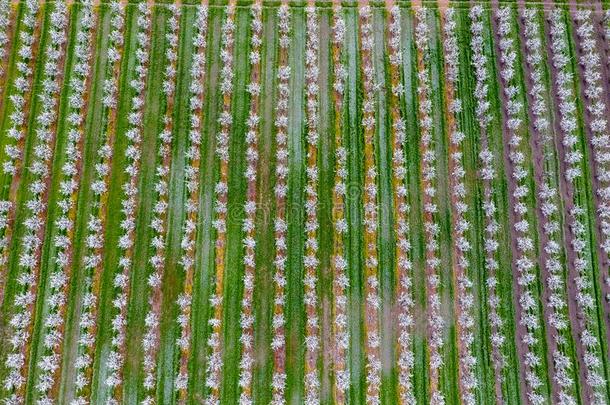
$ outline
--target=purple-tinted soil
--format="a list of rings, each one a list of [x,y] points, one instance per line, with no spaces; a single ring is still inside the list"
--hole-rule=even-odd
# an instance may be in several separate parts
[[[583,65],[578,63],[578,71],[580,79],[580,88],[581,92],[580,97],[584,105],[583,112],[584,128],[589,157],[589,165],[591,168],[592,195],[596,210],[595,216],[596,220],[595,230],[597,243],[596,250],[599,266],[598,273],[598,282],[601,288],[601,300],[604,314],[605,334],[606,341],[610,343],[610,301],[604,298],[610,293],[610,287],[604,283],[604,279],[608,275],[610,263],[610,258],[601,248],[602,235],[600,227],[601,220],[597,214],[601,201],[596,191],[603,187],[598,180],[598,168],[594,161],[593,156],[592,134],[590,127],[592,116],[586,108],[590,103],[590,99],[585,96],[584,89],[584,82],[582,79],[585,74]],[[577,59],[582,61],[583,54],[576,31],[577,24],[574,18],[576,7],[575,5],[570,5],[570,13],[572,17],[573,33],[573,39],[575,43]],[[610,87],[607,79],[608,73],[605,64],[601,63],[602,75],[601,84],[606,95],[610,94]],[[605,99],[606,111],[610,111],[609,100]],[[605,354],[610,359],[610,351]],[[595,16],[593,22],[595,26]]]
[[[520,321],[523,315],[523,311],[519,303],[519,299],[525,291],[518,281],[520,275],[514,259],[520,256],[516,243],[519,236],[513,225],[522,219],[517,218],[513,209],[517,202],[514,193],[516,186],[512,173],[513,169],[513,165],[509,158],[510,150],[509,142],[510,132],[506,124],[507,120],[506,113],[503,108],[501,113],[502,125],[502,134],[503,158],[506,178],[508,186],[509,213],[509,219],[511,242],[511,253],[513,260],[511,264],[512,268],[515,317],[515,341],[520,361],[520,388],[523,403],[526,403],[525,395],[528,391],[525,381],[526,367],[524,366],[525,360],[525,355],[528,351],[528,347],[523,341],[523,337],[528,333],[527,329]],[[498,0],[493,0],[492,5],[492,9],[491,24],[494,36],[495,53],[497,57],[500,51],[496,48],[500,40],[495,13],[499,9]],[[500,76],[500,67],[498,65],[496,81],[501,84],[502,89],[506,84]],[[505,106],[507,102],[506,94],[500,89],[499,94],[502,105]],[[554,376],[554,371],[551,367],[549,371],[552,381]]]
[[[531,136],[530,143],[532,150],[532,158],[534,169],[534,178],[536,185],[536,195],[544,180],[544,148],[542,136],[533,124],[535,116],[529,115],[529,129]],[[571,332],[577,355],[582,358],[584,351],[579,339],[580,323],[577,316],[578,312],[574,298],[576,292],[572,283],[565,280],[568,305],[568,312],[571,322]],[[540,240],[540,246],[545,246],[549,239],[543,229],[542,222],[544,217],[539,205],[536,210],[538,221],[538,233]],[[549,274],[545,267],[541,265],[541,274],[543,285],[542,298],[544,303],[549,302],[550,292],[547,281]],[[560,184],[564,182],[563,187],[559,187],[561,198],[566,205],[571,204],[572,198],[568,194],[563,176],[557,172],[557,179]],[[557,343],[553,337],[554,333],[551,328],[547,326],[546,333],[549,350],[549,356],[552,362],[552,354],[557,348]],[[524,77],[527,90],[532,87],[530,66],[524,59],[523,66],[525,73]],[[522,56],[526,54],[524,28],[521,17],[517,18],[520,25],[520,43]],[[567,256],[568,275],[573,277],[575,271],[573,265],[574,251]],[[540,263],[545,263],[550,257],[544,249],[540,249],[539,256]],[[584,367],[579,367],[579,376],[581,381],[585,381],[586,373]],[[526,90],[526,95],[529,105],[534,101],[531,94]],[[560,388],[553,379],[552,387],[554,394]],[[587,390],[585,397],[590,397],[590,390],[584,383],[583,390]],[[519,0],[520,9],[525,8],[525,0]],[[550,43],[550,37],[546,36],[546,44]],[[550,113],[551,122],[555,121]],[[559,131],[558,124],[555,129]],[[549,108],[553,107],[550,103]]]
[[[581,382],[581,389],[585,398],[592,398],[592,391],[586,382],[586,367],[583,362],[584,354],[584,347],[581,345],[579,337],[585,325],[585,320],[580,310],[576,300],[578,294],[578,290],[574,282],[569,282],[579,277],[577,270],[575,269],[574,262],[577,257],[571,242],[575,236],[568,225],[576,219],[570,213],[574,206],[574,189],[572,184],[568,182],[563,174],[566,172],[567,166],[565,162],[565,157],[568,152],[562,142],[563,134],[560,124],[559,112],[556,111],[554,120],[555,136],[555,147],[558,153],[560,170],[562,174],[559,178],[559,189],[562,200],[564,204],[564,243],[567,261],[568,277],[567,287],[568,295],[568,306],[570,322],[572,326],[572,333],[574,337],[577,359],[579,363],[579,374]],[[557,76],[558,71],[553,64],[549,62],[551,77],[552,96],[550,100],[558,99],[557,95],[558,91],[555,80]],[[552,61],[552,53],[550,46],[552,39],[550,33],[550,24],[545,17],[545,34],[547,49],[547,60]]]

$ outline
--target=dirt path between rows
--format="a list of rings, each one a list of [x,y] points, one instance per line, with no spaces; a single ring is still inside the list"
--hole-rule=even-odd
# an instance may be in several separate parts
[[[574,207],[574,189],[571,183],[567,181],[564,175],[567,168],[565,161],[567,151],[560,137],[563,132],[561,128],[560,117],[554,120],[555,144],[555,148],[559,156],[559,163],[561,174],[559,177],[559,189],[562,201],[564,201],[564,223],[563,227],[564,241],[567,263],[566,262],[569,277],[567,284],[569,319],[575,336],[576,349],[579,366],[579,373],[581,382],[586,381],[586,368],[583,361],[585,351],[580,342],[579,336],[581,335],[585,321],[577,303],[576,298],[579,293],[575,283],[571,281],[579,277],[578,272],[575,267],[574,263],[577,256],[574,250],[571,242],[575,235],[571,232],[570,224],[575,220],[571,212]],[[544,24],[545,40],[546,44],[548,61],[552,60],[552,52],[550,46],[552,39],[550,32],[550,24],[546,18],[545,13]],[[550,69],[552,94],[551,100],[557,99],[558,89],[556,82],[558,72],[553,63],[549,63]],[[585,398],[592,398],[592,392],[587,384],[582,384],[582,389],[586,391]]]
[[[537,196],[540,189],[540,185],[544,183],[544,153],[543,136],[534,126],[535,117],[531,113],[531,109],[528,107],[529,118],[530,146],[532,150],[532,160],[534,167],[534,178],[536,187],[534,191]],[[537,204],[536,211],[538,230],[538,234],[540,242],[539,258],[541,279],[543,284],[542,296],[545,312],[545,319],[548,319],[548,311],[546,309],[546,305],[549,301],[551,293],[547,280],[549,279],[550,273],[543,264],[549,260],[550,256],[543,247],[548,243],[549,238],[545,231],[541,219],[545,217],[542,213],[541,206]],[[547,353],[547,360],[550,364],[554,364],[553,359],[553,354],[557,351],[558,345],[554,335],[555,333],[553,328],[547,326],[545,330],[548,348]],[[518,16],[521,56],[527,55],[525,44],[526,39],[524,34],[525,30],[522,18]],[[572,326],[571,330],[577,353],[579,358],[583,358],[585,352],[580,344],[579,333]],[[530,74],[530,65],[523,59],[524,78],[526,89],[532,89],[532,82]],[[555,380],[555,379],[551,379],[553,397],[558,398],[557,393],[562,390]],[[533,104],[533,98],[530,91],[526,91],[527,102],[529,106]],[[585,370],[579,366],[579,374],[582,381],[586,376]],[[519,9],[522,10],[526,7],[525,0],[519,0]],[[566,279],[566,295],[568,295],[567,286],[569,283]],[[558,182],[561,182],[562,175],[559,174]],[[571,316],[573,311],[568,311]],[[584,402],[584,398],[580,399]]]
[[[610,293],[610,286],[604,283],[604,275],[607,276],[610,269],[610,258],[603,250],[601,246],[602,238],[602,233],[600,227],[601,219],[599,216],[599,208],[603,203],[598,195],[597,191],[605,187],[598,179],[598,172],[593,151],[592,137],[591,124],[593,117],[587,108],[591,101],[586,95],[584,85],[585,70],[582,64],[578,63],[578,72],[574,72],[580,77],[580,96],[583,106],[583,117],[585,126],[584,130],[586,138],[586,145],[590,159],[592,194],[595,210],[595,235],[597,244],[594,248],[597,254],[599,264],[598,275],[598,280],[601,290],[601,303],[603,310],[603,317],[602,324],[605,324],[605,338],[606,342],[610,342],[610,301],[604,298]],[[576,32],[578,25],[574,17],[577,9],[575,5],[571,4],[570,9],[571,23],[573,27],[573,40],[575,45],[577,61],[584,60],[587,56],[583,54],[583,51],[580,45],[580,41]],[[603,91],[606,95],[610,95],[610,86],[608,80],[607,66],[602,62],[600,64],[602,77],[601,84]],[[606,112],[610,111],[610,104],[606,96],[606,100],[601,99],[605,104]],[[607,346],[606,357],[610,359],[610,345]],[[598,50],[600,45],[598,41]]]
[[[519,236],[513,225],[518,222],[513,209],[517,202],[514,196],[515,186],[512,175],[513,166],[509,158],[510,149],[508,139],[509,135],[509,131],[506,125],[507,118],[505,110],[501,107],[500,117],[502,130],[501,139],[503,150],[503,155],[502,157],[505,170],[504,174],[507,179],[509,228],[512,262],[511,264],[513,284],[513,303],[517,303],[514,307],[515,313],[514,326],[515,324],[515,343],[520,366],[519,375],[519,384],[523,403],[527,403],[526,396],[528,389],[525,382],[526,371],[524,366],[525,354],[528,350],[526,345],[523,342],[523,338],[528,332],[526,328],[520,321],[523,316],[522,306],[518,304],[519,299],[523,294],[523,290],[519,282],[519,272],[515,263],[515,258],[520,255],[516,245],[516,241]],[[494,0],[493,5],[494,11],[490,17],[492,30],[494,37],[493,43],[498,44],[497,23],[495,17],[495,11],[498,7],[498,0]],[[503,87],[503,81],[500,75],[500,69],[497,69],[495,78],[491,77],[491,80],[494,80]],[[503,90],[499,89],[502,104],[506,106],[506,96]],[[497,49],[494,48],[492,57],[497,59]]]
[[[603,59],[602,64],[605,74],[605,83],[610,83],[610,35],[606,36],[606,32],[610,29],[605,26],[610,26],[610,20],[608,23],[605,18],[605,11],[599,1],[594,7],[595,12],[593,13],[594,27],[596,27],[596,33],[601,40],[600,47]],[[610,94],[606,92],[606,101],[610,103]]]

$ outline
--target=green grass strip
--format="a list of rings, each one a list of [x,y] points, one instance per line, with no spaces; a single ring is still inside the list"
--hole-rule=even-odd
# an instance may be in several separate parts
[[[160,338],[157,356],[157,403],[173,403],[175,397],[174,380],[177,374],[179,349],[176,345],[176,339],[180,333],[176,320],[180,309],[175,305],[178,295],[183,291],[184,271],[175,271],[182,268],[179,263],[182,251],[181,244],[184,222],[186,217],[185,202],[187,198],[187,191],[184,183],[185,153],[189,145],[188,134],[190,127],[189,87],[191,83],[190,64],[195,50],[192,39],[195,34],[193,24],[197,17],[197,11],[193,8],[183,8],[180,20],[177,69],[173,116],[173,135],[169,181],[168,206],[166,224],[165,271],[161,286],[162,305],[160,319]]]
[[[234,51],[235,75],[233,83],[232,113],[233,119],[229,144],[230,162],[228,181],[228,208],[226,242],[226,259],[223,296],[223,332],[222,337],[223,359],[221,401],[228,403],[238,403],[240,394],[239,381],[240,374],[241,346],[240,340],[241,333],[240,320],[244,270],[243,257],[244,252],[242,224],[245,217],[243,205],[246,200],[246,180],[244,175],[246,168],[245,151],[247,147],[244,136],[247,130],[246,121],[249,115],[250,95],[245,90],[250,81],[250,66],[248,57],[250,50],[250,24],[251,16],[250,9],[236,9],[235,22],[236,26]]]
[[[16,279],[19,275],[18,257],[22,238],[25,232],[23,222],[27,215],[25,203],[31,195],[28,188],[32,180],[32,173],[23,169],[16,197],[14,222],[12,234],[8,249],[7,274],[4,299],[0,312],[0,330],[2,334],[0,338],[0,353],[11,353],[11,346],[9,340],[11,327],[8,323],[15,311],[13,304],[16,295],[22,293],[23,288],[18,284]],[[25,146],[23,152],[22,167],[26,167],[31,163],[34,144],[37,142],[34,134],[35,124],[35,118],[39,113],[41,108],[37,90],[41,89],[42,82],[45,77],[43,70],[46,59],[44,52],[47,43],[50,39],[49,31],[50,27],[49,17],[53,10],[53,6],[42,5],[39,10],[40,36],[38,51],[39,58],[33,72],[30,96],[31,100],[29,117],[25,117],[27,128],[25,139]],[[8,370],[3,360],[0,364],[0,381],[4,381]],[[9,180],[4,185],[3,194],[8,197]]]
[[[483,185],[479,178],[478,171],[480,167],[479,155],[480,149],[480,132],[478,124],[474,118],[475,103],[474,96],[475,80],[471,65],[472,57],[470,46],[470,26],[469,9],[457,9],[456,16],[458,39],[462,50],[460,62],[460,85],[457,90],[462,100],[464,110],[462,131],[467,135],[464,143],[465,151],[465,168],[471,174],[468,186],[474,191],[472,204],[476,210],[471,220],[475,230],[483,229],[485,221],[481,203],[483,196]],[[506,339],[503,346],[503,354],[506,363],[502,369],[502,394],[507,404],[520,403],[519,368],[517,357],[513,309],[512,282],[510,264],[510,251],[502,247],[498,256],[500,264],[497,293],[504,305],[500,315],[505,322],[503,333]],[[475,231],[472,240],[474,254],[477,259],[476,266],[479,270],[479,317],[481,338],[486,344],[480,348],[480,358],[485,358],[490,370],[494,369],[490,358],[492,350],[489,340],[491,334],[487,318],[489,310],[487,306],[488,291],[485,282],[488,276],[484,263],[483,238],[483,233]],[[507,199],[495,196],[496,204]],[[502,205],[497,207],[505,213],[507,209]],[[506,246],[506,240],[499,240],[500,244]],[[503,229],[507,229],[505,224],[500,223]],[[494,186],[498,191],[498,185]]]
[[[395,345],[396,338],[394,314],[394,296],[396,257],[395,253],[396,249],[394,211],[392,183],[392,146],[390,106],[386,88],[390,90],[389,63],[387,59],[385,30],[375,29],[373,33],[374,37],[374,47],[372,56],[375,76],[375,82],[384,84],[376,94],[375,135],[375,148],[378,173],[377,179],[378,197],[378,214],[379,228],[377,236],[379,267],[378,266],[379,292],[381,302],[380,321],[381,355],[380,359],[382,364],[380,397],[383,404],[397,403],[397,371],[395,361],[396,356]],[[376,27],[384,28],[387,17],[385,9],[376,7],[373,11],[372,23]]]
[[[414,313],[413,348],[414,353],[413,388],[418,403],[427,403],[429,399],[429,393],[427,387],[428,373],[427,356],[427,336],[425,327],[426,295],[425,258],[424,235],[423,222],[420,213],[423,207],[419,182],[419,171],[421,160],[419,145],[419,134],[417,88],[418,84],[417,73],[417,57],[414,39],[415,20],[413,11],[409,6],[401,5],[402,17],[402,33],[401,46],[403,54],[402,83],[406,90],[401,102],[401,114],[405,121],[407,138],[405,148],[407,155],[407,172],[408,202],[411,208],[409,215],[411,237],[413,272],[412,280],[414,287],[413,294],[414,304],[413,309]]]
[[[360,56],[358,41],[359,33],[358,24],[359,18],[357,9],[351,8],[344,11],[344,16],[346,28],[343,58],[343,63],[348,75],[345,85],[344,98],[345,109],[342,125],[347,153],[348,189],[345,197],[346,203],[345,217],[348,223],[348,230],[345,236],[345,254],[348,264],[349,287],[347,288],[348,306],[348,312],[351,316],[348,324],[350,339],[350,347],[347,354],[351,379],[351,385],[348,397],[349,403],[356,404],[364,403],[366,390],[365,377],[364,335],[363,316],[364,312],[363,279],[363,237],[361,231],[363,212],[361,201],[361,188],[364,183],[363,168],[363,132],[361,126],[361,105],[362,95],[361,91]]]
[[[453,279],[454,279],[452,264],[453,247],[451,213],[451,203],[448,164],[449,152],[446,122],[444,101],[445,87],[443,49],[442,45],[439,10],[433,6],[428,13],[431,39],[430,44],[430,57],[431,99],[433,107],[433,127],[436,147],[437,167],[438,212],[436,221],[440,227],[440,236],[439,241],[440,249],[441,269],[446,269],[441,272],[440,296],[442,306],[446,308],[452,308],[454,301]],[[457,348],[456,321],[453,310],[445,314],[446,339],[443,348],[444,365],[441,369],[440,382],[447,404],[457,404],[460,400],[458,381],[459,377],[458,373],[459,363]]]
[[[257,175],[257,217],[255,222],[256,230],[256,263],[255,286],[253,307],[255,319],[254,334],[254,343],[256,351],[253,373],[253,400],[257,403],[269,403],[271,399],[271,389],[273,366],[273,353],[271,349],[274,290],[273,286],[275,237],[273,229],[273,218],[275,218],[275,195],[274,190],[275,178],[275,133],[274,124],[277,95],[277,67],[278,59],[277,10],[270,8],[263,8],[262,14],[263,26],[263,43],[261,53],[261,81],[260,110],[259,159],[260,163]]]
[[[132,88],[127,84],[136,77],[134,69],[137,63],[135,55],[138,28],[136,22],[138,15],[137,6],[127,5],[125,11],[125,26],[123,58],[121,62],[121,75],[119,83],[117,122],[115,128],[115,139],[108,192],[106,231],[104,236],[103,269],[101,280],[100,294],[98,298],[98,326],[93,371],[91,399],[91,403],[104,403],[111,395],[111,390],[106,386],[105,382],[108,372],[106,361],[111,348],[112,329],[103,325],[109,325],[115,313],[112,303],[114,296],[113,282],[120,255],[118,241],[122,233],[120,225],[122,220],[121,209],[121,201],[124,193],[122,187],[127,177],[124,171],[127,161],[125,154],[128,141],[124,134],[130,126],[127,117],[131,110],[131,98],[134,94]]]
[[[127,321],[129,325],[126,335],[127,356],[124,367],[123,388],[123,400],[127,403],[136,403],[141,401],[143,380],[142,363],[143,359],[142,338],[145,331],[144,324],[150,293],[147,282],[150,267],[149,258],[155,254],[155,249],[150,246],[153,231],[150,225],[154,205],[157,201],[157,194],[154,190],[155,184],[155,175],[160,159],[157,152],[159,132],[163,130],[165,113],[168,101],[162,89],[166,62],[165,54],[167,43],[165,36],[168,31],[167,20],[170,15],[170,10],[163,6],[157,6],[152,9],[151,17],[152,25],[150,54],[151,62],[149,69],[143,116],[142,145],[139,184],[139,193],[141,197],[137,211],[134,250],[130,278],[130,292],[127,309]]]
[[[82,262],[87,251],[85,239],[88,233],[87,226],[90,216],[95,214],[94,206],[99,202],[90,187],[81,187],[77,199],[77,210],[74,225],[73,260],[72,276],[70,282],[69,293],[66,303],[66,314],[64,338],[64,348],[62,354],[62,369],[59,394],[57,399],[59,403],[69,403],[74,396],[75,390],[74,384],[75,370],[74,363],[78,354],[78,339],[80,328],[78,321],[80,319],[82,298],[85,292],[84,288],[86,273]],[[107,109],[102,105],[103,89],[103,81],[111,67],[107,59],[107,48],[109,44],[110,20],[111,14],[109,5],[100,5],[98,12],[98,21],[97,36],[95,42],[95,51],[92,57],[91,82],[88,110],[84,126],[85,130],[84,143],[82,155],[83,163],[81,178],[82,184],[91,184],[95,175],[95,169],[94,165],[98,160],[97,151],[102,145],[102,135],[107,123]]]
[[[287,181],[288,189],[286,221],[288,225],[287,238],[288,251],[286,276],[287,280],[285,309],[286,325],[286,399],[298,402],[303,401],[304,391],[304,349],[303,340],[305,332],[303,293],[303,262],[305,233],[304,226],[305,215],[303,208],[305,201],[304,189],[305,183],[305,146],[304,142],[305,128],[304,58],[305,46],[305,15],[303,9],[293,9],[291,19],[291,40],[288,57],[291,74],[289,85],[290,90],[288,112],[288,146],[289,156],[288,161],[289,173]]]
[[[40,373],[38,363],[42,356],[49,355],[48,351],[45,347],[43,339],[47,329],[44,324],[49,313],[48,297],[52,292],[47,286],[51,275],[56,268],[57,247],[55,245],[55,237],[60,236],[55,223],[61,212],[56,202],[63,198],[59,190],[60,182],[67,180],[62,172],[62,166],[66,163],[65,147],[71,126],[68,121],[68,114],[73,113],[73,109],[69,105],[69,99],[73,94],[72,90],[68,84],[75,74],[73,70],[76,61],[73,53],[76,40],[76,35],[80,28],[80,22],[82,6],[75,3],[71,8],[70,25],[66,50],[66,61],[64,69],[63,87],[59,103],[58,119],[54,158],[51,169],[52,177],[48,202],[47,221],[40,262],[40,271],[38,288],[40,292],[38,296],[35,322],[33,328],[26,395],[26,402],[35,402],[39,397],[36,387]]]
[[[219,174],[219,166],[215,154],[216,132],[219,127],[217,120],[221,111],[222,101],[220,94],[219,85],[221,38],[222,34],[221,29],[225,16],[225,10],[221,8],[210,8],[206,58],[208,62],[208,69],[206,73],[207,85],[204,89],[206,101],[203,108],[202,129],[202,142],[199,210],[197,232],[197,244],[199,248],[196,259],[193,291],[192,314],[192,352],[189,369],[190,379],[189,383],[190,403],[200,403],[206,396],[209,390],[201,382],[205,380],[205,374],[208,349],[206,341],[211,331],[208,321],[212,315],[212,309],[209,302],[209,297],[213,293],[215,276],[214,267],[214,244],[216,232],[212,226],[212,222],[214,218],[214,187]]]
[[[334,107],[332,99],[334,95],[332,84],[333,70],[331,48],[332,26],[333,16],[332,9],[318,9],[318,19],[320,30],[319,38],[320,44],[319,51],[320,65],[318,106],[319,116],[318,131],[320,135],[318,146],[318,221],[319,225],[318,236],[319,247],[318,256],[320,263],[318,271],[318,286],[320,330],[320,404],[331,404],[333,396],[333,384],[334,380],[332,355],[334,350],[334,341],[332,337],[332,329],[334,321],[332,312],[333,294],[333,278],[331,263],[333,259],[333,240],[334,236],[333,215],[333,194],[335,174],[335,145],[333,133],[334,129]]]

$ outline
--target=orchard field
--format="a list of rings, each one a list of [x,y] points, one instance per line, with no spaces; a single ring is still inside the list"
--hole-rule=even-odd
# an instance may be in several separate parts
[[[0,0],[0,403],[12,405],[160,404],[535,404],[609,404],[610,393],[610,1],[354,1],[180,0],[169,2]]]

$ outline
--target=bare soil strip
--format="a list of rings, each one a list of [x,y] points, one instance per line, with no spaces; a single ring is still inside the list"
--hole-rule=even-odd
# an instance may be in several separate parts
[[[534,172],[535,192],[537,196],[545,180],[544,165],[545,160],[542,134],[538,131],[534,125],[534,118],[531,114],[531,108],[526,109],[530,115],[528,122],[529,125],[528,130],[530,134],[530,146],[532,150],[532,160]],[[531,66],[525,60],[526,51],[523,20],[519,14],[517,18],[518,23],[519,41],[523,63],[525,87],[528,106],[533,105],[533,98],[531,93],[528,89],[532,89]],[[546,304],[551,296],[551,291],[548,285],[549,273],[546,267],[541,265],[540,270],[541,280],[543,284],[542,295],[543,308],[545,319],[548,319],[548,312]],[[547,345],[547,364],[553,365],[553,353],[557,352],[558,345],[554,337],[555,333],[548,324],[545,329]],[[549,240],[548,235],[544,232],[542,219],[543,215],[539,204],[536,208],[537,223],[538,225],[537,229],[540,240],[540,246],[546,246]],[[549,255],[546,250],[541,248],[539,251],[539,261],[541,264],[549,261]],[[551,378],[553,398],[557,399],[557,394],[561,388],[559,387],[555,378]],[[580,341],[574,327],[571,328],[573,340],[580,347]],[[519,0],[519,4],[516,10],[522,10],[526,8],[525,0]],[[583,369],[579,368],[581,378],[585,378],[585,373]],[[565,280],[566,286],[571,283]],[[557,177],[561,179],[561,174]],[[582,346],[580,349],[582,355]]]
[[[596,225],[595,230],[595,238],[597,243],[594,248],[597,254],[598,261],[597,282],[601,289],[595,296],[601,298],[596,306],[601,306],[603,311],[602,329],[602,339],[605,334],[606,349],[605,358],[610,360],[610,299],[605,298],[610,296],[610,284],[605,282],[610,273],[610,256],[603,251],[602,244],[604,240],[603,234],[600,228],[604,220],[600,216],[600,206],[604,203],[598,192],[608,185],[601,184],[599,179],[598,164],[595,160],[593,141],[594,134],[591,129],[591,123],[595,118],[589,109],[592,102],[586,94],[585,76],[587,72],[582,61],[589,57],[584,52],[576,32],[579,25],[575,18],[578,7],[574,3],[570,3],[570,18],[569,22],[572,26],[573,40],[576,50],[576,58],[579,62],[577,75],[580,79],[580,97],[583,107],[584,130],[590,161],[592,194],[595,210]],[[600,62],[602,73],[601,85],[606,96],[601,98],[605,105],[606,112],[610,111],[610,85],[606,63]],[[604,37],[598,37],[598,50],[603,48],[603,44],[599,40]],[[608,367],[608,361],[604,367]]]
[[[519,364],[523,365],[523,360],[527,349],[524,344],[522,338],[527,332],[525,326],[518,320],[522,318],[522,310],[519,305],[515,305],[514,313],[515,317],[514,321],[515,329],[515,344],[519,360]],[[516,234],[515,228],[510,225],[515,223],[514,211],[509,208],[510,214],[508,223],[510,227],[509,233],[511,242],[511,256],[515,256],[516,250],[515,242]],[[493,180],[483,179],[485,198],[496,204],[496,192],[493,188]],[[490,131],[486,128],[480,127],[481,150],[490,150]],[[525,368],[520,366],[519,373],[519,381],[521,400],[524,404],[527,391],[525,379]],[[518,298],[521,294],[521,289],[518,282],[518,273],[513,261],[511,264],[513,284],[513,296]],[[509,207],[513,207],[515,202],[512,193],[512,189],[509,189]],[[502,164],[508,168],[507,156],[502,156]],[[502,139],[506,138],[505,137],[506,126],[502,124]],[[501,111],[502,117],[502,122],[506,122],[503,116],[504,111]],[[471,7],[475,6],[477,2],[471,1]],[[511,305],[519,300],[512,299]],[[502,142],[503,148],[507,148],[505,142]],[[497,78],[492,77],[491,80],[497,81]],[[490,56],[495,59],[495,54]]]
[[[564,206],[564,228],[565,246],[568,275],[567,285],[568,293],[568,302],[570,321],[574,335],[580,336],[585,327],[585,320],[576,301],[579,292],[573,280],[577,279],[579,275],[574,263],[577,256],[571,242],[575,236],[569,225],[576,220],[572,214],[575,204],[575,193],[574,186],[566,180],[565,173],[568,168],[566,161],[567,148],[561,140],[563,131],[561,127],[560,119],[555,119],[554,123],[555,135],[555,148],[558,154],[560,170],[559,189]],[[580,343],[580,338],[576,338],[576,350],[579,363],[579,371],[582,394],[585,398],[592,398],[592,391],[586,382],[587,368],[583,362],[585,350]],[[545,42],[547,46],[547,60],[551,61],[552,55],[551,47],[552,39],[550,32],[551,27],[547,17],[547,13],[543,13]],[[555,67],[553,63],[549,63],[552,93],[551,99],[555,99],[558,92],[556,79],[559,72]]]

